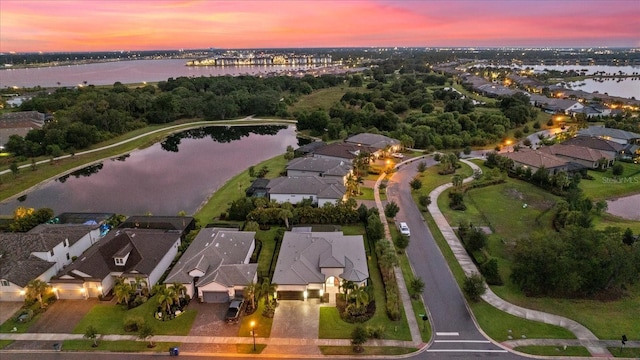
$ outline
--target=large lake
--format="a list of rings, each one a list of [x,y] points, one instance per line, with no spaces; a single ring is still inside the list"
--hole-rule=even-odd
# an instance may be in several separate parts
[[[289,145],[297,148],[297,141],[294,127],[254,126],[250,127],[210,127],[182,132],[171,136],[164,141],[141,150],[137,150],[123,157],[106,160],[77,172],[43,184],[27,194],[24,199],[14,199],[0,203],[0,214],[9,215],[19,206],[38,208],[49,207],[57,214],[64,212],[104,212],[130,215],[151,213],[155,215],[177,215],[181,210],[192,215],[211,194],[235,175],[262,161],[284,153]],[[240,184],[238,191],[244,191],[248,184]]]
[[[76,86],[85,84],[90,85],[112,85],[116,82],[131,83],[156,82],[183,76],[191,77],[232,75],[282,73],[313,68],[309,66],[210,66],[186,66],[187,59],[170,59],[166,60],[146,60],[124,61],[51,67],[20,69],[6,69],[0,70],[0,88],[16,87],[33,87],[37,86],[46,87]]]

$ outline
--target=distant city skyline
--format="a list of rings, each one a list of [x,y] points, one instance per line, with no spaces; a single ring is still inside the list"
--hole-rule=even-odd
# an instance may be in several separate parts
[[[82,1],[0,0],[0,52],[37,52],[142,50],[230,48],[413,47],[640,47],[640,0],[545,0],[525,1],[507,0],[489,1],[467,0],[366,0],[278,1],[138,0]]]

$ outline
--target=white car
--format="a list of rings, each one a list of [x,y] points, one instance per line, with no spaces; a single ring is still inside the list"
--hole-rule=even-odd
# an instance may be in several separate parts
[[[391,156],[395,158],[401,159],[404,158],[404,155],[400,153],[393,153]]]
[[[409,237],[410,235],[410,230],[408,226],[405,222],[400,222],[398,226],[401,234]]]

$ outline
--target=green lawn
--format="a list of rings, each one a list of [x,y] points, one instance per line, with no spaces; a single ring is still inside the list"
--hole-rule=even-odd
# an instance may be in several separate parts
[[[590,357],[591,355],[588,350],[584,347],[580,346],[567,346],[566,349],[561,346],[521,346],[514,348],[514,350],[525,353],[534,355],[549,356],[569,356]]]
[[[482,329],[493,339],[497,341],[507,341],[510,334],[515,339],[520,339],[523,335],[527,338],[546,339],[575,339],[574,334],[568,330],[561,327],[524,319],[514,316],[497,309],[486,302],[482,301],[477,303],[469,303]]]
[[[326,356],[345,355],[357,356],[376,355],[381,356],[400,355],[412,353],[417,351],[418,349],[414,348],[396,347],[367,346],[366,346],[366,342],[363,347],[364,351],[360,353],[355,353],[352,346],[319,346],[321,353]]]
[[[354,197],[356,200],[369,200],[373,201],[374,199],[374,195],[373,188],[365,187],[360,187],[360,193],[358,196]]]
[[[146,323],[151,325],[154,329],[156,335],[188,335],[197,314],[197,312],[188,308],[183,314],[172,320],[166,321],[160,321],[154,318],[154,313],[158,305],[155,297],[151,297],[146,303],[130,310],[125,310],[119,305],[108,305],[99,304],[93,307],[85,317],[78,323],[73,332],[77,334],[83,334],[88,326],[92,325],[98,330],[98,334],[131,334],[124,331],[124,323],[129,317],[133,316],[142,317]]]
[[[13,340],[0,340],[0,349],[2,349],[7,346],[11,344],[12,342],[13,344]]]
[[[582,179],[579,186],[584,192],[586,196],[594,200],[606,199],[616,197],[638,193],[640,192],[640,164],[617,162],[617,164],[622,164],[624,168],[624,173],[616,178],[613,174],[611,168],[604,172],[596,171],[589,171],[588,174],[595,178],[592,180]]]
[[[275,249],[276,245],[275,238],[276,233],[280,227],[272,226],[270,230],[265,231],[261,230],[256,233],[256,238],[260,240],[262,244],[262,246],[258,260],[258,274],[266,274],[269,270],[272,260],[275,255]]]
[[[203,226],[213,221],[220,216],[221,213],[226,213],[231,202],[245,197],[245,191],[251,184],[254,179],[250,178],[248,169],[236,175],[228,181],[221,187],[215,191],[211,197],[203,207],[197,211],[195,217],[199,224]],[[277,177],[285,169],[287,161],[282,154],[273,158],[257,164],[254,168],[258,170],[265,166],[269,169],[269,173],[265,177],[270,179]]]
[[[288,111],[291,113],[302,111],[312,112],[319,109],[327,110],[342,98],[347,91],[356,92],[367,92],[366,88],[353,88],[343,85],[332,87],[314,91],[310,94],[302,96],[293,105],[289,106]]]
[[[385,330],[383,336],[384,339],[400,340],[411,340],[410,330],[403,310],[401,310],[403,315],[402,319],[398,321],[390,321],[386,313],[384,288],[382,284],[382,280],[377,263],[377,258],[374,251],[371,251],[369,242],[365,240],[365,246],[368,257],[368,265],[370,277],[374,292],[374,296],[376,304],[376,311],[373,317],[363,324],[365,326],[384,326]],[[320,307],[319,339],[349,339],[356,324],[347,323],[341,319],[337,308],[333,307]],[[364,228],[361,226],[357,227],[352,225],[343,228],[344,233],[349,235],[358,234],[364,234]]]
[[[429,321],[424,321],[421,315],[427,314],[425,306],[421,298],[416,299],[411,298],[413,312],[417,322],[421,334],[421,338],[424,343],[428,343],[432,336],[432,332],[431,325]],[[409,261],[406,255],[402,253],[399,257],[400,266],[402,270],[404,279],[408,288],[410,281],[414,278],[414,274]]]
[[[62,344],[62,351],[98,351],[102,352],[106,351],[111,352],[143,352],[168,353],[169,349],[173,347],[179,347],[181,343],[172,343],[156,342],[154,343],[155,347],[151,348],[148,347],[149,341],[98,341],[98,347],[92,347],[94,341],[87,339],[85,340],[65,340]]]
[[[626,358],[639,359],[640,357],[640,348],[624,348],[616,347],[614,348],[612,347],[608,348],[608,349],[614,357]]]
[[[239,332],[237,336],[246,337],[250,337],[252,328],[250,323],[255,322],[255,329],[256,337],[260,337],[265,338],[270,336],[271,329],[273,321],[273,318],[269,318],[262,316],[265,307],[264,303],[265,302],[261,300],[257,302],[258,304],[258,308],[253,314],[249,315],[243,316]]]

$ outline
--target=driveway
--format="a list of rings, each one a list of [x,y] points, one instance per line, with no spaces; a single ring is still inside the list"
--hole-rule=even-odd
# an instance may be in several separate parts
[[[2,309],[0,312],[0,324],[4,323],[6,321],[12,317],[24,304],[24,302],[1,302]]]
[[[96,305],[101,302],[96,299],[89,299],[87,300],[57,300],[38,318],[34,324],[30,326],[28,332],[33,333],[73,333],[74,329],[81,319]],[[59,343],[59,341],[16,341],[4,348],[8,350],[25,349],[40,349],[51,350],[54,343]]]
[[[310,339],[317,339],[319,330],[319,312],[320,304],[319,299],[308,299],[307,301],[289,300],[283,300],[279,301],[274,315],[270,338],[287,338]]]
[[[235,324],[227,324],[224,319],[229,303],[224,303],[220,304],[200,303],[197,300],[191,301],[187,309],[192,309],[197,311],[197,315],[189,333],[190,336],[237,337],[240,327],[240,321]],[[219,353],[236,353],[236,345],[203,343],[185,343],[180,346],[180,350],[184,352]]]

